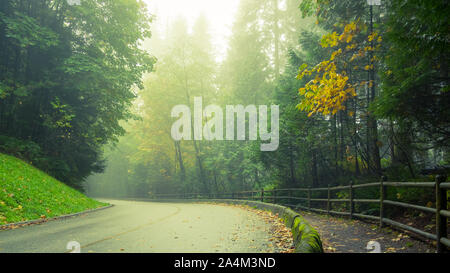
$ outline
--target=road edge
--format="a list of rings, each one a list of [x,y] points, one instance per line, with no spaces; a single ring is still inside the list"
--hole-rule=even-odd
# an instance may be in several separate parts
[[[40,224],[48,222],[60,220],[68,218],[75,217],[103,210],[110,208],[114,206],[113,204],[109,204],[108,206],[101,207],[71,214],[63,215],[50,218],[46,219],[40,219],[25,221],[14,223],[7,224],[3,225],[0,225],[0,231],[5,230],[27,226]]]
[[[139,201],[156,202],[165,202],[192,203],[201,202],[224,203],[246,205],[262,210],[266,210],[278,215],[284,222],[286,226],[291,229],[295,248],[295,253],[323,253],[323,248],[319,233],[298,213],[287,207],[275,204],[259,202],[259,201],[238,200],[222,199],[189,199],[185,200],[163,199],[142,199]]]

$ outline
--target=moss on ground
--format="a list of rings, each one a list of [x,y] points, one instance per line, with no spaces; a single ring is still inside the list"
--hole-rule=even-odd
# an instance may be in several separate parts
[[[63,215],[75,213],[106,206],[107,204],[96,201],[73,189],[32,166],[14,157],[6,155],[0,153],[0,225],[44,218],[50,218]]]

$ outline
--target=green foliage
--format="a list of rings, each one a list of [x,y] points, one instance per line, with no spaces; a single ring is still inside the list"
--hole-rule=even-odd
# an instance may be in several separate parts
[[[132,0],[117,1],[95,0],[86,0],[77,6],[68,6],[65,1],[49,1],[15,0],[0,3],[0,46],[3,50],[0,54],[0,130],[3,135],[19,140],[32,142],[39,146],[43,160],[37,162],[40,168],[71,186],[82,189],[82,180],[94,172],[102,172],[102,146],[114,142],[125,132],[119,121],[134,118],[129,108],[136,96],[132,88],[142,87],[141,77],[144,73],[152,70],[155,59],[140,48],[141,42],[150,36],[150,24],[152,19],[142,1]],[[29,161],[36,161],[25,153],[20,153]]]
[[[35,143],[31,141],[25,141],[0,135],[0,151],[17,157],[29,160],[35,164],[39,162],[42,158],[42,152],[40,146]]]
[[[14,17],[9,17],[2,14],[4,13],[0,13],[0,17],[6,26],[5,27],[6,32],[5,36],[8,38],[13,39],[15,44],[21,48],[33,47],[36,46],[42,49],[47,49],[51,47],[57,46],[59,42],[58,35],[50,29],[46,27],[39,25],[38,21],[34,18],[26,15],[18,11],[14,11]]]
[[[426,138],[420,141],[448,148],[450,136],[450,95],[448,91],[450,79],[448,69],[450,58],[448,15],[450,8],[447,1],[439,0],[428,1],[420,0],[406,1],[393,1],[388,8],[389,19],[387,23],[386,39],[389,44],[384,59],[385,65],[381,72],[383,83],[381,95],[373,109],[380,117],[409,123],[414,133],[419,134],[425,134]]]
[[[190,33],[186,20],[179,19],[171,25],[166,35],[156,35],[148,43],[150,48],[159,48],[157,70],[145,78],[143,89],[139,91],[133,114],[142,116],[141,120],[127,123],[129,134],[122,138],[114,151],[107,151],[108,165],[105,175],[91,177],[89,185],[91,192],[117,196],[143,196],[147,194],[203,192],[216,193],[244,190],[336,185],[347,185],[352,178],[359,183],[379,181],[381,174],[387,175],[389,180],[408,181],[424,178],[417,176],[421,169],[448,162],[448,139],[446,135],[448,124],[447,78],[438,80],[437,75],[444,74],[448,57],[447,30],[445,16],[446,8],[440,5],[441,1],[382,1],[382,5],[372,9],[374,31],[371,30],[369,5],[365,1],[343,0],[266,1],[242,0],[232,30],[227,56],[222,63],[216,63],[205,18],[199,18]],[[174,142],[170,137],[170,111],[175,104],[191,105],[193,96],[203,96],[205,105],[280,104],[280,143],[278,151],[269,153],[259,151],[259,142],[241,141],[186,141]],[[78,54],[66,59],[66,72],[73,76],[102,74],[105,69],[92,55]],[[71,104],[61,101],[60,107],[51,114],[53,123],[66,124],[64,116],[75,114],[74,120],[79,118]],[[401,191],[400,195],[412,201],[428,194],[411,191],[411,196]],[[373,214],[377,212],[376,205],[363,205],[357,208],[365,213]],[[326,114],[309,116],[296,108],[299,103],[309,112],[320,106],[315,112]],[[76,79],[72,84],[83,90],[89,86],[89,81]],[[357,193],[367,198],[376,197],[377,191],[368,190]],[[298,90],[309,84],[310,88],[299,94]]]

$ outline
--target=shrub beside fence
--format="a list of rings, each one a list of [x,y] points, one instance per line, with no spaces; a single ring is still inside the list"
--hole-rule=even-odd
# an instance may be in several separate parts
[[[251,191],[234,192],[215,194],[188,193],[182,194],[160,194],[151,196],[155,198],[194,199],[226,199],[249,200],[257,200],[262,202],[277,203],[287,206],[330,215],[348,216],[350,219],[357,218],[369,219],[377,221],[380,228],[386,225],[411,232],[432,240],[436,241],[438,254],[447,251],[450,246],[450,240],[448,237],[448,219],[450,216],[450,211],[448,207],[447,192],[450,188],[450,183],[446,182],[446,176],[442,175],[438,175],[434,182],[387,182],[384,176],[380,182],[361,184],[355,185],[351,180],[348,186],[342,186],[318,188],[297,188]],[[436,232],[433,234],[393,220],[386,217],[386,206],[400,207],[417,210],[422,212],[434,214],[436,219]],[[387,191],[391,188],[401,188],[427,188],[435,191],[435,208],[391,200],[387,200]],[[379,199],[359,199],[355,198],[355,190],[366,188],[379,187]],[[359,213],[355,210],[355,204],[363,204],[366,203],[372,203],[379,204],[379,211],[378,216]],[[348,191],[348,198],[332,198],[332,192],[336,191]],[[348,204],[348,211],[337,211],[332,209],[334,203]],[[326,193],[327,198],[313,198],[312,194],[318,192]],[[321,208],[317,208],[317,204],[324,204],[326,209]],[[303,193],[303,197],[295,195],[299,193]]]

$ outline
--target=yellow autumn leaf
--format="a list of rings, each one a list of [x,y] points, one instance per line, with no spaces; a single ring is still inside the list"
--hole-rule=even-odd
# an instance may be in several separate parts
[[[356,44],[352,44],[350,45],[349,45],[345,48],[348,50],[350,50],[356,48]]]
[[[352,41],[353,37],[354,36],[350,34],[350,35],[347,36],[347,38],[346,42],[349,43]]]

